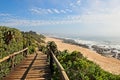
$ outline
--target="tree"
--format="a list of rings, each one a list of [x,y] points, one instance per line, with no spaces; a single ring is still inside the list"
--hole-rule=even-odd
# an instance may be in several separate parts
[[[56,43],[53,41],[49,41],[48,40],[47,45],[46,47],[49,53],[52,51],[56,56],[58,55],[58,51]]]

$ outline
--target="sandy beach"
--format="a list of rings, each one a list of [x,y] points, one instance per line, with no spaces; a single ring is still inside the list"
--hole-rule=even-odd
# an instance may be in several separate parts
[[[55,42],[57,45],[58,49],[62,51],[66,49],[67,49],[71,52],[75,50],[78,51],[80,51],[86,58],[87,56],[87,59],[92,61],[99,65],[100,65],[100,67],[106,71],[107,71],[114,74],[120,74],[120,60],[118,60],[114,58],[110,58],[102,56],[94,51],[93,51],[89,49],[83,48],[78,46],[65,43],[62,42],[62,40],[54,38],[46,37],[46,42],[49,41],[55,41]]]

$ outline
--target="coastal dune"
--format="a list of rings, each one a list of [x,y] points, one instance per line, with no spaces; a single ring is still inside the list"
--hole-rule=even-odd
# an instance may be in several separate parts
[[[50,41],[54,41],[56,43],[59,50],[62,51],[66,49],[70,51],[71,52],[75,50],[81,52],[83,55],[85,57],[89,60],[94,62],[100,66],[100,67],[106,71],[107,71],[114,74],[120,74],[120,60],[113,58],[105,57],[97,53],[96,52],[89,49],[84,48],[79,46],[66,43],[63,43],[63,41],[59,39],[48,37],[46,37],[46,42]]]

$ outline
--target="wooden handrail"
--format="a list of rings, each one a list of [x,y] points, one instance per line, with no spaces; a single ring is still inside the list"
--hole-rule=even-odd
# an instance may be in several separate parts
[[[60,71],[62,78],[61,76],[62,80],[69,80],[69,79],[64,69],[60,63],[55,56],[51,50],[51,55],[50,55],[52,59],[53,59],[57,66]],[[52,63],[51,65],[53,65]]]
[[[28,48],[26,48],[17,52],[13,52],[15,53],[8,55],[10,56],[3,57],[5,58],[0,59],[0,64],[6,61],[8,61],[5,63],[10,62],[10,66],[7,66],[8,69],[9,67],[9,70],[12,70],[16,65],[15,60],[16,62],[15,56],[16,58],[16,55],[20,54],[24,57],[27,57],[28,52]],[[0,66],[0,73],[1,71],[1,70],[6,68],[7,67],[5,66],[1,67],[3,66],[1,64]],[[0,80],[2,79],[0,76]],[[7,74],[3,75],[6,76],[6,75]]]
[[[4,62],[5,61],[14,56],[21,53],[22,52],[26,51],[27,50],[29,49],[27,48],[24,49],[20,51],[16,52],[13,52],[15,53],[8,55],[10,56],[3,57],[5,58],[0,59],[0,63]]]

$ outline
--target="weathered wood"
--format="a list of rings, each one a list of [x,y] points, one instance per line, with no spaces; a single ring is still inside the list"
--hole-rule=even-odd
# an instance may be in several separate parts
[[[16,66],[14,64],[15,56],[11,56],[11,67],[12,69]]]
[[[0,59],[0,63],[3,62],[12,57],[25,51],[29,49],[27,48],[26,48],[22,50],[9,55],[10,56],[7,56],[2,59]]]
[[[8,63],[6,62],[10,62],[10,66],[7,66],[9,69],[10,70],[14,69],[15,65],[15,59],[16,55],[21,54],[24,56],[24,54],[26,54],[27,54],[28,48],[26,48],[20,51],[16,52],[13,52],[15,53],[8,55],[10,56],[7,56],[2,59],[0,59],[0,64],[3,62]],[[0,71],[3,71],[1,70],[6,68],[6,66],[1,68],[0,66]],[[23,53],[24,52],[26,51],[26,53]],[[27,55],[25,55],[26,57]],[[5,74],[4,76],[6,76]],[[2,66],[2,65],[1,64],[1,66]],[[0,77],[0,79],[1,79],[1,78]]]
[[[3,59],[0,59],[0,63],[10,58],[10,56],[6,56],[8,57],[4,57]]]
[[[55,56],[51,50],[51,54],[53,59],[57,66],[59,71],[60,71],[62,80],[69,80],[69,79],[64,69],[60,63]],[[53,65],[53,64],[52,63],[52,65]]]
[[[37,54],[34,54],[28,55],[28,57],[24,60],[18,65],[17,65],[11,73],[2,80],[50,80],[51,78],[50,72],[49,65],[46,61],[47,59],[47,55],[44,54],[38,51],[37,50]]]
[[[3,79],[7,80],[20,79],[32,79],[30,80],[35,79],[45,79],[49,80],[48,79],[50,80],[51,77],[49,67],[48,69],[48,65],[46,61],[47,60],[47,56],[44,54],[42,53],[41,55],[41,52],[37,52],[37,54],[35,58],[33,53],[33,56],[29,57],[27,57],[27,60],[17,67],[16,67],[12,73],[5,78]],[[61,74],[61,76],[62,80],[69,80],[69,79],[64,69],[55,56],[51,51],[50,58],[50,66],[52,70],[52,73],[54,69],[53,68],[53,61],[55,62]],[[18,52],[16,52],[8,56],[3,58],[4,59],[0,59],[0,63],[5,61],[11,58],[12,60],[12,68],[14,68],[14,56],[18,55],[18,54],[22,53],[24,57],[25,56],[26,56],[28,52],[28,48],[26,48]],[[26,52],[24,53],[21,52]]]
[[[53,60],[51,52],[50,55],[50,63],[51,75],[53,75],[54,71]]]

